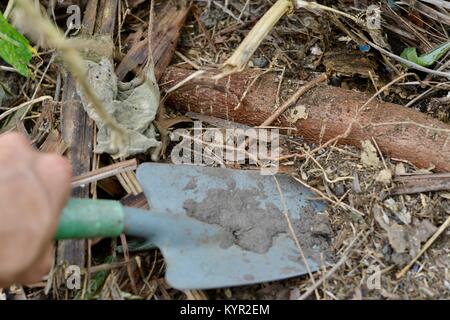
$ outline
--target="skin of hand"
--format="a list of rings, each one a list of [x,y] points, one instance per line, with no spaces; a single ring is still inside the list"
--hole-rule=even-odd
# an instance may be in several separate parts
[[[71,168],[69,162],[64,158],[57,155],[40,153],[32,149],[27,139],[18,133],[9,133],[0,136],[0,287],[4,288],[14,284],[30,284],[41,280],[44,275],[50,270],[53,260],[53,244],[52,240],[57,228],[60,214],[69,196],[71,188]]]

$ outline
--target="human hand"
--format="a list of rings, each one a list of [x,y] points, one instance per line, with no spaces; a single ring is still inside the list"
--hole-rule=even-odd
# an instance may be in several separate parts
[[[69,196],[71,188],[71,168],[69,162],[61,156],[41,153],[33,150],[25,137],[17,133],[9,133],[0,136],[0,287],[7,287],[14,283],[29,284],[38,281],[50,270],[53,259],[53,245],[52,241],[58,225],[60,213]]]

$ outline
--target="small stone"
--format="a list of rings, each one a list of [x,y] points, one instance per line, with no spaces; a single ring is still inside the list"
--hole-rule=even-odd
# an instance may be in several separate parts
[[[314,235],[328,237],[332,236],[333,232],[330,223],[328,216],[325,214],[317,214],[314,218],[313,224],[311,230],[311,231]]]
[[[334,188],[334,192],[337,197],[340,197],[344,195],[345,193],[345,189],[343,184],[341,183],[337,183]]]
[[[217,25],[223,18],[223,12],[219,10],[210,9],[212,10],[208,10],[204,11],[200,18],[200,19],[204,26],[208,29],[210,29]]]
[[[338,76],[332,76],[330,79],[330,83],[331,85],[336,87],[340,87],[342,82],[342,78]]]
[[[265,57],[254,57],[252,60],[254,66],[258,67],[259,68],[265,68],[267,67],[269,63]]]
[[[392,248],[387,244],[385,244],[382,249],[382,253],[386,256],[388,256],[392,254]]]

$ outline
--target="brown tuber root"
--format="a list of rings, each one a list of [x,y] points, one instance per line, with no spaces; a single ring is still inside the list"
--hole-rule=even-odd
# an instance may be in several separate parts
[[[289,122],[287,111],[272,124],[281,127],[293,127],[297,129],[293,134],[303,136],[306,141],[322,144],[339,137],[338,143],[361,147],[361,141],[374,138],[382,152],[392,157],[409,161],[418,167],[427,168],[434,166],[437,172],[450,171],[450,126],[415,110],[391,103],[380,103],[374,100],[361,110],[361,106],[371,97],[366,94],[325,85],[319,85],[305,93],[294,105],[302,105],[306,107],[307,119],[299,119],[296,123]],[[211,79],[220,72],[210,71],[188,82],[170,94],[166,101],[167,105],[183,111],[196,112],[253,126],[259,126],[273,114],[278,85],[275,81],[273,74],[261,74],[255,70],[249,70],[242,73],[232,75],[219,80]],[[167,69],[162,81],[169,89],[193,73],[194,71],[172,67]],[[242,99],[240,107],[236,107]]]

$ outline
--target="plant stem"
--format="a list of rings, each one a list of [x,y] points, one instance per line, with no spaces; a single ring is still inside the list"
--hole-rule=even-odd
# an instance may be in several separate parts
[[[292,0],[278,0],[257,23],[253,28],[230,58],[225,62],[222,68],[223,72],[222,76],[241,71],[243,70],[252,56],[266,36],[268,35],[278,21],[288,12],[293,9],[293,4]]]
[[[97,114],[107,126],[111,129],[112,137],[112,142],[116,148],[122,149],[125,138],[125,132],[123,128],[119,126],[117,122],[107,113],[106,109],[101,101],[93,91],[86,77],[86,72],[85,63],[79,52],[65,39],[63,35],[49,20],[44,17],[36,10],[34,5],[28,0],[16,0],[18,4],[24,12],[28,20],[34,25],[36,30],[40,30],[41,34],[44,35],[50,46],[54,47],[60,51],[69,71],[71,72]]]

